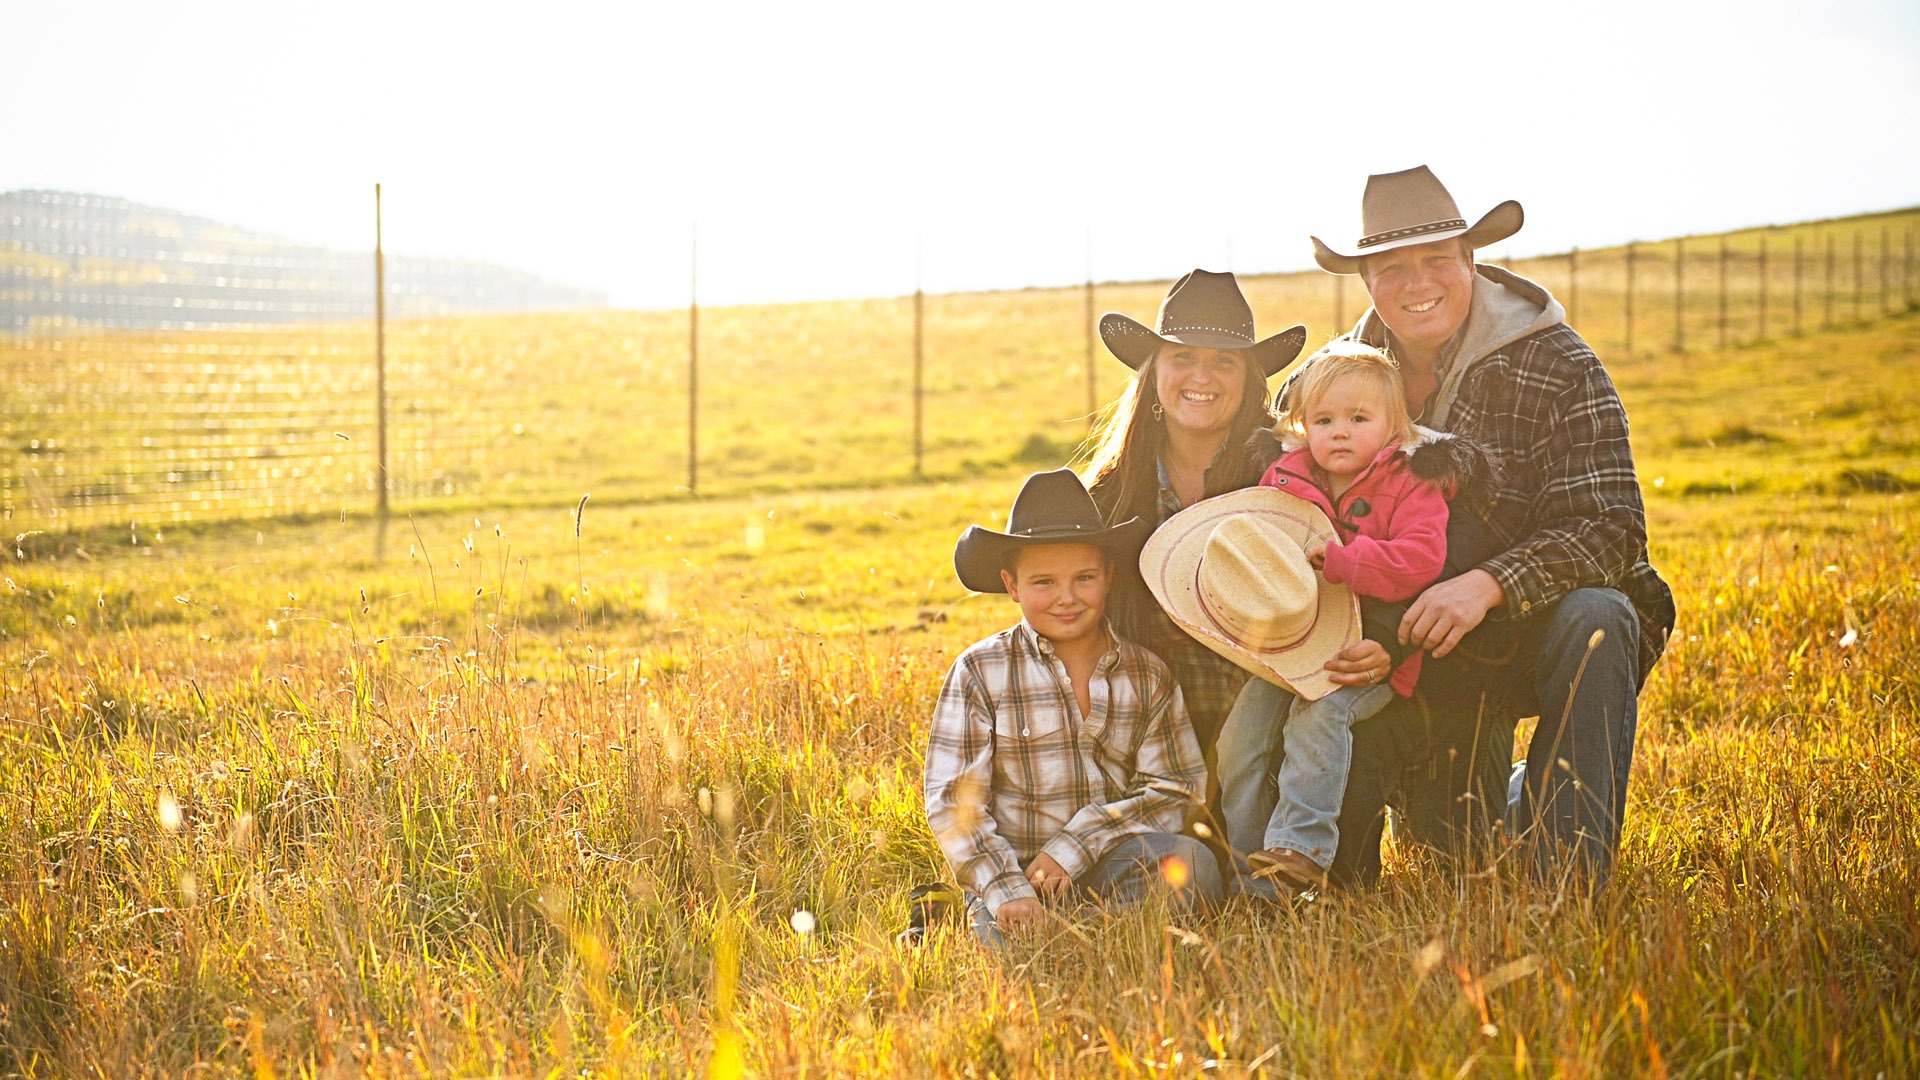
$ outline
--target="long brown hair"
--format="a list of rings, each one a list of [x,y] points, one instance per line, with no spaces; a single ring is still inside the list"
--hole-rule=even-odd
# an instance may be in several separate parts
[[[1144,362],[1122,393],[1098,415],[1094,429],[1073,459],[1108,523],[1139,515],[1152,522],[1157,518],[1158,462],[1167,441],[1165,422],[1152,416],[1157,404],[1157,366],[1164,343]],[[1242,361],[1244,380],[1239,408],[1207,474],[1207,496],[1250,485],[1258,479],[1258,470],[1249,477],[1246,444],[1252,433],[1272,425],[1264,374],[1246,352],[1236,350]]]

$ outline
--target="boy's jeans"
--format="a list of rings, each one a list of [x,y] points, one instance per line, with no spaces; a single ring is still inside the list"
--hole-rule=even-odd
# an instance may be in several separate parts
[[[1343,687],[1316,701],[1306,701],[1263,679],[1248,679],[1223,726],[1216,749],[1220,777],[1222,810],[1229,844],[1242,854],[1280,847],[1305,854],[1324,870],[1331,865],[1338,840],[1337,820],[1346,788],[1352,755],[1352,725],[1378,713],[1394,696],[1389,684]]]
[[[1165,894],[1170,909],[1180,913],[1210,910],[1223,898],[1223,886],[1218,863],[1211,851],[1195,839],[1179,834],[1152,832],[1130,836],[1120,842],[1074,883],[1070,903],[1122,910],[1142,905],[1151,894]],[[1000,948],[1007,943],[989,911],[984,898],[970,891],[965,894],[967,915],[976,938],[988,945]],[[1171,887],[1162,868],[1169,857],[1184,863],[1187,877],[1178,889]]]

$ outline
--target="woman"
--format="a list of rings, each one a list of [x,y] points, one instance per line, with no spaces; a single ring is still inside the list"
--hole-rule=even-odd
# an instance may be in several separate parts
[[[1103,315],[1099,330],[1109,351],[1138,374],[1106,414],[1090,443],[1085,470],[1095,502],[1109,525],[1138,515],[1157,526],[1173,514],[1199,500],[1254,485],[1278,453],[1265,380],[1287,368],[1305,344],[1306,328],[1300,325],[1263,340],[1256,340],[1251,310],[1232,274],[1194,270],[1175,283],[1159,309],[1157,331],[1119,313]],[[1157,607],[1134,566],[1127,566],[1117,578],[1108,610],[1120,633],[1152,649],[1167,662],[1180,686],[1199,742],[1211,763],[1216,737],[1247,675],[1242,669],[1191,638]],[[1360,683],[1384,661],[1384,648],[1364,640],[1328,665],[1336,682]]]

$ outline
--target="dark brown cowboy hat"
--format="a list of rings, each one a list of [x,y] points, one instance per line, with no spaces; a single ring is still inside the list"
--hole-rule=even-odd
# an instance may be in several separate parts
[[[1116,358],[1137,372],[1163,343],[1248,352],[1268,378],[1281,371],[1299,354],[1306,340],[1306,327],[1299,325],[1256,343],[1253,315],[1232,273],[1217,273],[1195,269],[1174,283],[1158,311],[1158,332],[1120,313],[1103,314],[1099,326],[1103,341]]]
[[[1362,236],[1356,245],[1356,255],[1337,253],[1316,236],[1311,238],[1318,265],[1334,274],[1357,274],[1363,257],[1398,248],[1463,236],[1470,248],[1479,249],[1515,235],[1525,220],[1520,204],[1512,199],[1498,205],[1469,227],[1450,194],[1425,164],[1407,170],[1369,176],[1362,200]]]
[[[962,585],[977,593],[1005,593],[1000,574],[1018,548],[1034,544],[1075,542],[1096,545],[1118,563],[1131,564],[1150,530],[1140,517],[1107,527],[1084,484],[1071,469],[1063,469],[1029,475],[1011,507],[1006,534],[974,525],[965,530],[955,546],[954,565]]]

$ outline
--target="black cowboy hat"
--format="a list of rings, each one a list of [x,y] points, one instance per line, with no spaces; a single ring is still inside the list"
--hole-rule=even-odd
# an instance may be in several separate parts
[[[1163,343],[1249,352],[1267,378],[1279,373],[1298,355],[1306,341],[1307,329],[1301,324],[1256,343],[1252,312],[1232,273],[1217,273],[1196,269],[1176,281],[1161,304],[1157,318],[1158,332],[1123,314],[1109,313],[1102,316],[1099,327],[1103,341],[1115,357],[1137,372]]]
[[[1064,468],[1030,475],[1014,501],[1008,517],[1008,531],[1002,534],[974,524],[960,536],[954,551],[954,565],[961,583],[976,593],[1005,593],[1000,573],[1016,549],[1033,544],[1076,542],[1096,545],[1117,562],[1132,562],[1150,530],[1139,516],[1114,526],[1106,526],[1084,484],[1072,470]]]

